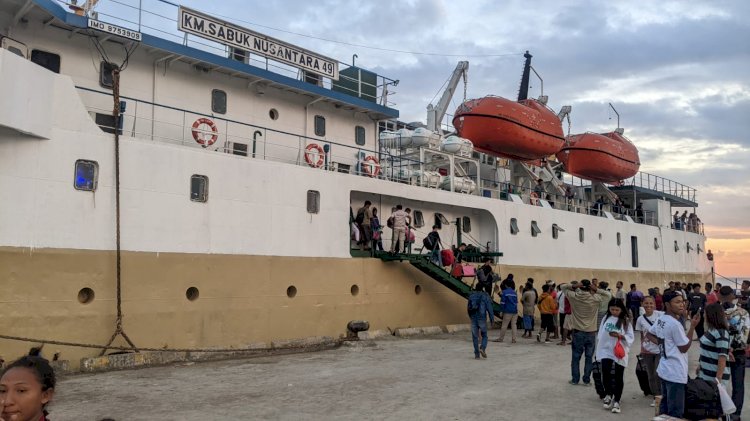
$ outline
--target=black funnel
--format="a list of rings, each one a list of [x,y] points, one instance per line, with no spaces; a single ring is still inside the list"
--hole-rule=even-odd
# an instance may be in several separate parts
[[[525,59],[524,69],[519,90],[518,97],[518,101],[524,100],[528,98],[528,94],[530,73],[531,61],[532,56],[527,50],[524,55]]]

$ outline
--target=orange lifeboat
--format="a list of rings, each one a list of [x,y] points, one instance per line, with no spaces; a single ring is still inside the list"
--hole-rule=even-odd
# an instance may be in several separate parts
[[[561,121],[556,114],[543,103],[534,99],[528,99],[528,91],[532,57],[527,51],[525,55],[525,64],[517,101],[495,96],[489,96],[464,102],[456,111],[453,122],[459,136],[471,140],[476,149],[490,154],[523,161],[533,161],[542,159],[559,151],[565,141]]]
[[[558,152],[565,142],[561,121],[554,112],[535,99],[524,99],[517,102],[505,98],[489,96],[480,99],[476,99],[465,102],[457,109],[453,122],[459,136],[471,140],[475,148],[487,153],[524,161],[541,159]]]
[[[632,142],[623,136],[622,130],[602,134],[587,133],[568,136],[566,145],[556,155],[557,159],[564,164],[566,172],[585,179],[608,183],[615,183],[633,176],[638,172],[640,165],[638,150]]]

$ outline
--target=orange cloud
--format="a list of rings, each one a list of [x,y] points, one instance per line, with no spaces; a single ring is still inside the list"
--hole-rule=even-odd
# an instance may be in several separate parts
[[[709,237],[706,244],[706,248],[712,250],[714,255],[715,269],[716,273],[730,278],[741,277],[750,279],[750,238],[711,238],[710,232],[707,233]]]

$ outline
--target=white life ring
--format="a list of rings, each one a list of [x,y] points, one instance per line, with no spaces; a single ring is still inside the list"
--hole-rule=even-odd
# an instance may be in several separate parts
[[[192,136],[196,142],[204,147],[204,148],[212,145],[218,140],[218,131],[217,127],[213,121],[207,118],[199,118],[192,124]],[[206,130],[199,128],[203,125],[207,125],[210,129]]]
[[[364,160],[362,165],[364,173],[368,176],[374,178],[378,176],[380,172],[381,168],[380,164],[376,157],[372,156],[367,156]]]
[[[325,153],[323,148],[317,144],[311,143],[305,148],[305,152],[304,157],[307,164],[314,168],[319,168],[323,166]]]

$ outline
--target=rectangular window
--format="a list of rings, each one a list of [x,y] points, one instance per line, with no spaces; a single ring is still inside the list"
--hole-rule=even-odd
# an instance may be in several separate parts
[[[516,218],[511,218],[510,221],[510,230],[512,235],[516,235],[519,231],[517,220]]]
[[[232,145],[232,154],[242,156],[247,156],[248,146],[247,144],[233,142]]]
[[[654,249],[657,250],[660,248],[658,240],[658,238],[654,238]]]
[[[616,236],[617,244],[619,247],[621,244],[621,233],[618,232]]]
[[[360,126],[356,126],[355,129],[355,142],[356,144],[361,146],[365,145],[366,141],[366,132],[364,127]]]
[[[227,96],[226,92],[218,89],[213,89],[211,97],[211,108],[214,113],[222,114],[226,114],[227,110]]]
[[[465,233],[467,233],[471,232],[471,220],[468,216],[464,216],[461,220],[461,225],[463,225],[462,229],[463,229]]]
[[[230,47],[230,56],[233,60],[245,63],[249,63],[248,57],[249,55],[247,51],[240,49],[232,47]]]
[[[51,53],[39,50],[33,50],[31,56],[31,61],[55,73],[60,73],[61,61],[61,57],[57,54]]]
[[[446,219],[442,213],[435,213],[434,216],[434,225],[435,225],[440,229],[442,229],[443,225],[449,225],[449,221]]]
[[[580,227],[579,230],[579,242],[584,243],[585,237],[585,235],[584,228]]]
[[[87,191],[96,191],[98,180],[98,162],[87,160],[77,160],[75,163],[74,187],[76,190]]]
[[[688,241],[686,244],[686,252],[689,253],[692,251],[692,247],[690,243]]]
[[[313,190],[307,190],[307,212],[311,214],[318,214],[320,209],[320,192]]]
[[[102,131],[107,133],[114,134],[117,129],[118,124],[116,124],[114,116],[108,114],[96,113],[95,116],[95,123]],[[123,134],[121,130],[119,130],[119,134]]]
[[[541,233],[541,231],[536,221],[531,221],[531,233],[532,237],[536,237],[537,235]]]
[[[414,222],[413,224],[415,228],[420,228],[424,226],[424,221],[423,214],[421,210],[415,210],[414,213]]]
[[[674,244],[674,248],[675,252],[679,251],[679,249],[680,249],[677,241],[675,239]]]
[[[190,189],[191,187],[191,201],[200,202],[207,202],[208,198],[208,177],[204,175],[192,175]]]
[[[116,65],[105,61],[100,61],[100,86],[107,88],[112,89],[114,84],[113,79],[112,71],[116,68]]]
[[[326,133],[326,122],[325,117],[318,115],[317,114],[314,118],[314,131],[315,135],[320,137],[324,137]]]
[[[559,232],[564,232],[565,230],[560,227],[556,224],[553,224],[552,227],[552,233],[553,239],[558,239],[559,235]]]
[[[635,236],[631,236],[631,245],[632,263],[632,267],[636,267],[636,269],[639,265],[638,256],[638,246],[637,237]]]

